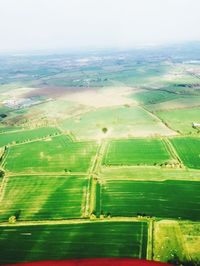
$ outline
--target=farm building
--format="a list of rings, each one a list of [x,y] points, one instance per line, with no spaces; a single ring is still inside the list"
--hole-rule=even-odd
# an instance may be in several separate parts
[[[192,126],[195,127],[200,127],[200,123],[194,123],[193,121]]]

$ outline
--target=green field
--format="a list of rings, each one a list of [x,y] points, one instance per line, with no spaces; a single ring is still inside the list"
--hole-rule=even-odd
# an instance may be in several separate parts
[[[174,98],[176,99],[166,101],[153,104],[150,104],[146,105],[146,107],[147,109],[152,111],[153,112],[160,111],[164,111],[186,109],[190,108],[189,109],[200,106],[200,96],[196,96],[183,96],[179,98]]]
[[[158,139],[130,139],[126,140],[115,140],[110,142],[105,156],[103,162],[106,165],[154,165],[161,164],[167,162],[172,159],[166,147],[166,144],[162,140]]]
[[[76,218],[81,217],[84,210],[86,198],[86,193],[88,182],[88,178],[83,176],[29,176],[15,176],[9,177],[4,192],[0,207],[0,221],[8,221],[9,216],[15,215],[19,216],[17,220],[38,220]]]
[[[101,209],[104,214],[110,213],[113,216],[137,216],[138,214],[142,214],[146,216],[152,216],[166,218],[176,218],[195,220],[200,220],[200,213],[199,211],[200,207],[199,196],[200,182],[184,181],[175,181],[169,180],[160,182],[152,181],[139,181],[117,180],[118,181],[110,180],[106,180],[102,187]]]
[[[200,127],[194,128],[193,123],[200,124],[200,44],[191,42],[187,44],[182,43],[175,45],[138,47],[134,49],[116,49],[69,52],[61,51],[57,53],[5,54],[0,57],[0,264],[46,260],[58,260],[78,258],[103,258],[107,257],[126,258],[143,258],[165,262],[173,262],[177,265],[200,265]]]
[[[72,142],[67,136],[61,135],[48,140],[39,141],[13,146],[9,148],[5,163],[3,165],[6,170],[19,173],[20,172],[32,173],[39,172],[86,172],[88,169],[92,159],[95,154],[97,146],[96,143],[87,141],[83,142]]]
[[[145,105],[161,103],[164,102],[179,98],[181,98],[181,96],[177,94],[168,92],[168,91],[161,90],[157,89],[158,90],[152,90],[141,92],[134,94],[133,95],[133,99],[135,99],[140,103]]]
[[[49,127],[45,127],[43,128],[39,128],[30,130],[26,130],[15,132],[1,133],[0,136],[0,147],[8,144],[12,144],[19,143],[32,140],[54,135],[61,132],[56,128]]]
[[[76,136],[81,139],[90,138],[92,139],[104,136],[105,137],[113,137],[117,138],[124,137],[137,136],[166,135],[172,133],[168,128],[157,119],[151,115],[143,109],[137,106],[131,107],[126,106],[122,106],[123,107],[102,108],[92,111],[76,117],[77,118],[68,119],[61,123],[60,125],[62,129],[70,131]],[[108,130],[106,134],[102,134],[102,128],[106,127]]]
[[[199,123],[200,119],[200,108],[192,108],[190,109],[182,109],[174,110],[160,111],[156,112],[156,115],[159,117],[166,123],[174,130],[178,131],[183,134],[188,134],[195,133],[198,131],[192,127],[192,123],[195,122],[195,123]]]
[[[179,138],[171,138],[170,140],[174,146],[178,153],[180,157],[183,162],[187,167],[196,169],[200,169],[200,138],[188,137],[183,137]]]
[[[141,258],[146,258],[147,238],[147,224],[144,222],[98,222],[94,223],[71,224],[49,225],[25,226],[0,227],[0,248],[1,252],[0,259],[0,263],[11,263],[42,260],[52,260],[78,258],[100,258],[104,257]]]
[[[194,169],[170,167],[166,167],[142,166],[112,166],[106,167],[108,166],[103,166],[102,168],[101,166],[101,171],[99,174],[100,178],[106,179],[119,180],[141,180],[142,183],[144,179],[145,180],[148,181],[153,180],[157,181],[172,180],[187,180],[196,181],[200,180],[200,171]]]

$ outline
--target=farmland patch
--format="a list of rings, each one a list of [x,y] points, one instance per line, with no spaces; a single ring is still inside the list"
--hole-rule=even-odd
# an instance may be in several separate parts
[[[14,132],[2,133],[0,135],[0,147],[5,145],[19,143],[36,139],[39,139],[44,137],[56,135],[57,134],[61,132],[56,128],[48,127],[43,127],[45,128],[40,128],[29,130],[23,130]]]
[[[182,137],[180,138],[173,138],[170,140],[174,146],[178,153],[181,159],[186,166],[190,168],[200,169],[200,138],[188,137]]]
[[[137,106],[133,106],[125,105],[126,106],[107,108],[100,108],[96,110],[89,112],[72,119],[68,119],[61,123],[60,125],[63,130],[67,130],[72,132],[76,136],[81,139],[89,138],[90,139],[96,139],[108,137],[113,137],[118,138],[122,137],[141,136],[166,135],[170,135],[175,133],[169,129],[162,123],[143,109]],[[103,128],[107,128],[106,135],[102,130]]]
[[[81,176],[26,176],[15,176],[9,177],[5,188],[4,189],[4,194],[0,208],[0,221],[8,221],[9,217],[16,216],[16,220],[38,220],[57,219],[76,218],[81,217],[85,206],[86,191],[88,182],[88,178]]]
[[[86,172],[90,166],[91,160],[95,154],[97,146],[97,144],[93,142],[72,142],[68,137],[63,135],[64,136],[58,136],[48,140],[38,141],[33,142],[10,147],[9,149],[7,158],[4,165],[3,165],[6,170],[13,172],[24,172],[28,173],[43,172]]]
[[[105,215],[109,213],[113,216],[152,216],[166,218],[178,218],[182,219],[199,220],[200,218],[199,209],[200,207],[199,196],[200,182],[184,181],[174,181],[170,180],[158,182],[154,181],[145,181],[119,180],[115,181],[111,180],[106,180],[102,186],[102,210]]]
[[[176,131],[181,132],[179,133],[186,134],[197,133],[197,129],[193,128],[192,126],[193,122],[198,123],[200,123],[199,118],[200,120],[200,108],[192,108],[188,109],[172,110],[164,111],[160,111],[156,112],[156,115],[162,119],[164,123],[165,123],[171,128]]]
[[[114,258],[146,258],[147,236],[147,224],[144,222],[97,222],[93,223],[68,224],[52,225],[22,226],[0,227],[0,248],[1,252],[0,263],[11,263],[44,260],[52,260],[82,258],[103,258],[107,257]]]
[[[108,149],[103,161],[105,165],[153,165],[162,164],[167,162],[172,159],[163,141],[159,139],[131,139],[127,140],[116,140],[109,143]]]

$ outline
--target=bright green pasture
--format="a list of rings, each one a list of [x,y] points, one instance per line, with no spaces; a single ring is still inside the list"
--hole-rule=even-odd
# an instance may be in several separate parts
[[[43,127],[45,128],[40,128],[29,130],[25,130],[13,132],[4,133],[0,134],[0,146],[4,146],[8,144],[18,143],[26,141],[30,141],[30,140],[42,138],[47,136],[51,136],[56,134],[60,132],[57,128],[47,127]]]
[[[125,140],[115,140],[110,142],[105,156],[103,162],[106,165],[152,165],[161,164],[170,160],[171,156],[168,151],[166,145],[162,140],[158,139],[129,139]]]
[[[181,159],[186,166],[190,168],[200,169],[200,138],[188,137],[182,137],[180,138],[171,138],[170,140],[174,146],[178,153]]]
[[[145,105],[150,104],[154,104],[164,102],[175,99],[182,97],[179,95],[174,93],[170,93],[170,92],[157,89],[158,90],[151,90],[142,92],[138,92],[138,93],[133,95],[132,98],[136,99],[139,102]]]
[[[37,172],[86,172],[88,169],[92,159],[95,154],[97,146],[95,142],[71,142],[68,137],[63,135],[55,137],[50,140],[37,141],[29,143],[13,146],[9,148],[5,163],[3,165],[6,170],[19,173],[20,172],[32,173]]]
[[[200,203],[199,198],[200,182],[184,181],[174,181],[170,180],[158,182],[156,181],[149,181],[113,180],[106,180],[102,187],[101,210],[105,215],[109,213],[113,216],[133,216],[142,215],[166,218],[177,218],[195,220],[200,220]]]
[[[98,138],[104,136],[121,138],[120,137],[138,136],[161,135],[169,134],[171,131],[163,124],[159,120],[152,116],[142,108],[136,106],[132,107],[121,106],[123,107],[101,108],[84,114],[72,119],[68,119],[61,123],[61,127],[65,130],[71,131],[73,134],[79,138]],[[101,131],[105,126],[108,130],[106,134]]]
[[[193,122],[198,123],[200,123],[200,108],[193,108],[189,109],[184,109],[174,110],[162,111],[156,112],[156,116],[157,115],[166,123],[171,127],[169,128],[171,128],[184,134],[188,134],[197,132],[197,130],[195,129],[193,129],[192,124]]]
[[[190,108],[199,107],[200,103],[200,96],[196,96],[183,96],[179,98],[174,98],[176,99],[161,102],[154,104],[150,104],[146,105],[146,108],[154,112],[159,111],[164,111],[180,109],[186,109]]]
[[[126,258],[146,258],[147,238],[147,224],[144,222],[99,222],[89,223],[52,225],[18,226],[14,226],[8,227],[4,226],[0,227],[0,248],[1,252],[0,259],[0,263],[11,263],[44,260],[54,260],[80,258],[103,258],[107,257]]]
[[[88,185],[88,178],[81,176],[15,176],[9,177],[6,185],[0,207],[0,221],[8,221],[8,218],[13,215],[19,216],[18,220],[38,220],[55,219],[76,218],[81,217],[85,206],[87,183]]]

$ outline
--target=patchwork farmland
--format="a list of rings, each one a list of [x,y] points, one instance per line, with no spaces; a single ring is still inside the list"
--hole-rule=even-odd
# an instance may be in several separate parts
[[[30,69],[26,74],[28,78],[19,82],[11,77],[12,82],[0,85],[0,264],[53,259],[63,259],[105,257],[143,258],[172,263],[176,260],[181,264],[199,262],[200,246],[199,238],[200,218],[200,172],[199,103],[200,99],[199,64],[190,62],[185,57],[177,59],[161,54],[157,57],[150,55],[146,61],[132,54],[125,56],[126,60],[117,53],[111,57],[102,57],[100,61],[90,56],[79,65],[77,58],[59,57],[44,57],[40,63],[36,57],[32,68],[20,59],[21,69]],[[24,107],[23,103],[31,103],[35,101],[39,104]]]
[[[46,240],[52,248],[57,243],[43,238],[43,243],[36,241],[48,232],[49,238],[61,239],[58,228],[66,230],[63,236],[69,240],[61,241],[60,248],[63,244],[63,258],[83,258],[100,256],[147,258],[153,258],[153,226],[155,220],[165,219],[199,221],[199,181],[184,180],[181,175],[185,171],[176,169],[176,163],[181,157],[181,162],[185,163],[174,142],[185,138],[175,137],[168,140],[164,138],[158,139],[154,138],[119,140],[102,140],[99,144],[93,141],[85,142],[77,142],[64,135],[51,137],[48,136],[42,140],[30,141],[26,143],[14,144],[6,149],[2,164],[7,173],[3,178],[2,187],[0,213],[1,220],[0,229],[2,233],[0,242],[13,252],[14,260],[8,258],[6,250],[0,260],[1,263],[16,262],[45,259],[47,255],[45,246]],[[164,172],[166,167],[168,180],[154,180],[148,181],[148,177],[145,173],[152,172],[154,177],[156,172]],[[84,234],[87,239],[84,243],[88,248],[89,252],[78,253],[80,239],[84,239]],[[109,249],[102,243],[108,235],[112,238],[116,237],[116,242],[112,240],[113,248]],[[20,252],[15,253],[13,240],[10,245],[9,237],[19,240]],[[180,171],[180,180],[171,180],[170,171],[176,175]],[[76,161],[72,161],[70,150],[76,151]],[[26,245],[28,237],[34,246],[34,250]],[[93,233],[87,236],[83,233],[86,227]],[[56,252],[51,254],[51,259],[58,259]],[[125,174],[126,170],[121,171],[125,167],[131,170],[130,174]],[[28,158],[27,151],[32,151],[32,159]],[[123,241],[119,242],[118,234],[124,236]],[[118,233],[116,235],[108,234],[114,230]],[[19,165],[20,161],[25,162],[24,167]],[[174,162],[175,169],[171,167],[170,162]],[[97,250],[103,250],[103,253],[99,254]],[[96,234],[101,231],[101,238]],[[130,234],[132,226],[134,234]],[[20,176],[15,173],[22,171]],[[58,162],[63,162],[61,167]],[[76,239],[70,236],[76,235]],[[138,180],[139,175],[143,178]],[[38,248],[42,251],[37,253]],[[73,241],[73,252],[71,247]]]

